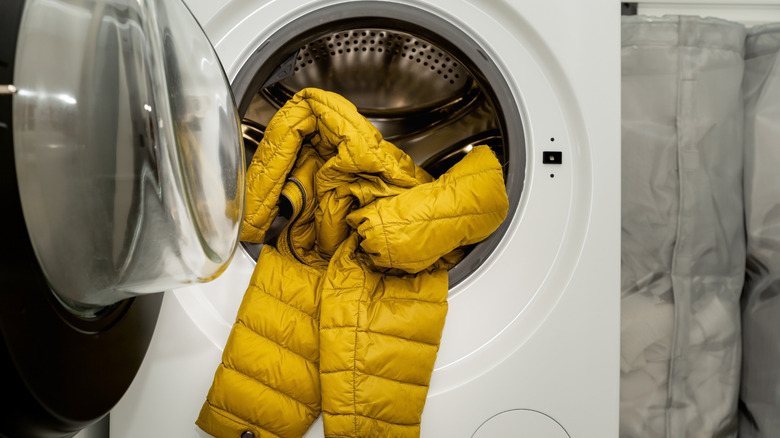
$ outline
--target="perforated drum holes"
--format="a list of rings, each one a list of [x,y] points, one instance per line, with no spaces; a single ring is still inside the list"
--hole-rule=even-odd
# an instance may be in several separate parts
[[[410,63],[418,64],[435,73],[454,86],[460,87],[464,85],[468,73],[446,53],[429,42],[407,34],[371,29],[356,29],[350,31],[336,33],[320,38],[301,47],[295,68],[296,72],[301,71],[313,64],[320,62],[328,62],[327,58],[347,55],[356,56],[369,56],[373,54],[382,54],[387,58],[401,58]]]

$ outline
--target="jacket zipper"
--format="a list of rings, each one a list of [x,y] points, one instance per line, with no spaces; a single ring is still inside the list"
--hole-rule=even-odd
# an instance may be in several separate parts
[[[302,204],[299,212],[295,216],[290,223],[287,228],[287,244],[288,248],[295,259],[301,263],[309,266],[309,264],[302,260],[297,254],[293,246],[291,235],[292,229],[296,221],[300,217],[304,210],[306,206],[307,201],[306,197],[306,193],[302,185],[296,178],[292,177],[288,177],[287,180],[292,182],[296,184],[301,193],[302,200]]]

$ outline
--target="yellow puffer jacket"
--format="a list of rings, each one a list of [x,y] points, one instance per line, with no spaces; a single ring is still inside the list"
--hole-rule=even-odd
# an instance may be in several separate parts
[[[247,198],[242,240],[261,243],[280,209],[291,210],[290,220],[274,244],[265,244],[196,425],[216,437],[301,437],[322,412],[326,437],[418,437],[420,432],[420,420],[447,310],[448,269],[461,258],[459,247],[481,241],[497,228],[506,216],[508,205],[500,164],[488,146],[478,146],[436,181],[403,152],[382,138],[381,134],[340,95],[309,88],[297,93],[272,119],[247,172]]]

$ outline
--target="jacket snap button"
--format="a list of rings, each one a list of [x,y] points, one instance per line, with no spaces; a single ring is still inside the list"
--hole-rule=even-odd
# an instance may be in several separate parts
[[[250,431],[246,431],[242,433],[240,438],[254,438],[254,433]]]

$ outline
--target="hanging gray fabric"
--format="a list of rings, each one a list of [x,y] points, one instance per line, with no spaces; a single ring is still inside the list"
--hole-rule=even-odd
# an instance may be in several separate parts
[[[743,363],[741,397],[744,406],[740,418],[740,438],[766,437],[770,438],[780,437],[780,335],[780,53],[780,23],[752,28],[746,41],[745,76],[743,85],[745,101],[745,169],[744,184],[747,239],[747,270],[742,299],[743,311]]]
[[[745,30],[742,25],[721,20],[673,16],[658,18],[636,16],[622,18],[622,282],[620,435],[624,438],[736,436],[741,353],[739,303],[744,275],[745,246],[742,181],[743,147],[743,111],[741,90]]]

